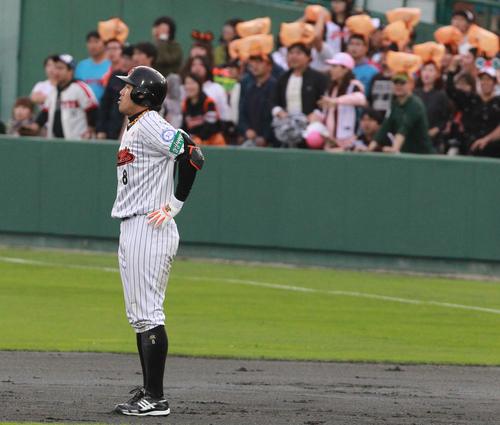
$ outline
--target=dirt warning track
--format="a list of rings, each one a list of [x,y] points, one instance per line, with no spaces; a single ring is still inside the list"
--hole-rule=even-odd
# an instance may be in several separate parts
[[[131,389],[141,384],[139,356],[122,354],[13,352],[0,352],[0,400],[3,407],[0,413],[0,421],[12,422],[129,424],[148,424],[167,423],[183,425],[234,424],[284,425],[289,424],[398,424],[500,424],[500,367],[486,367],[344,363],[239,360],[169,357],[167,361],[166,380],[166,393],[172,412],[167,418],[143,418],[121,416],[111,412],[114,406],[127,400]]]

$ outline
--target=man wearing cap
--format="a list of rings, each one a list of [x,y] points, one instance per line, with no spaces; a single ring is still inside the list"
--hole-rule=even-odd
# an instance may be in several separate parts
[[[484,136],[476,139],[470,148],[470,154],[478,156],[500,157],[500,126],[497,125],[500,123],[500,97],[494,95],[494,88],[497,82],[496,70],[491,66],[485,66],[479,70],[479,78],[481,90],[482,107],[481,110],[482,112],[481,121],[485,121],[483,131],[488,133]],[[477,134],[481,137],[481,132]]]
[[[375,138],[378,145],[382,145],[385,137],[390,133],[394,135],[393,146],[383,146],[381,150],[384,152],[400,153],[398,152],[426,154],[435,153],[431,140],[428,134],[429,130],[426,111],[424,104],[419,98],[412,94],[412,89],[413,81],[407,73],[400,72],[395,74],[392,78],[394,85],[394,99],[391,106],[391,112],[389,116],[382,125]]]
[[[48,132],[47,137],[63,138],[73,140],[89,139],[93,137],[98,113],[98,105],[97,100],[92,90],[86,83],[74,79],[75,63],[71,55],[54,55],[52,59],[55,67],[54,73],[57,84],[48,95],[40,113],[31,129],[38,131],[48,121]]]
[[[479,85],[481,94],[474,92],[466,92],[457,88],[454,83],[454,76],[457,70],[456,62],[452,61],[448,72],[446,92],[448,96],[454,103],[458,111],[462,112],[462,121],[464,128],[462,140],[460,147],[460,153],[465,154],[500,157],[500,144],[496,143],[497,137],[497,127],[500,122],[500,97],[495,95],[495,87],[497,82],[496,71],[490,62],[485,62],[483,67],[478,70]]]

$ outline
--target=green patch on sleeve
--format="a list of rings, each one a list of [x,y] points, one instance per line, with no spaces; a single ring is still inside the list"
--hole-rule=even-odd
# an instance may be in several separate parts
[[[179,131],[178,131],[173,141],[169,150],[171,152],[175,154],[175,155],[179,155],[184,144],[184,139],[181,132]]]

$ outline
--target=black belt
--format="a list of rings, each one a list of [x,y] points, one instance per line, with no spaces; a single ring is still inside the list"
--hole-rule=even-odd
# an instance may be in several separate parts
[[[127,217],[121,218],[121,220],[122,222],[127,220],[133,217],[139,216],[137,215],[139,214],[134,214],[134,215]]]

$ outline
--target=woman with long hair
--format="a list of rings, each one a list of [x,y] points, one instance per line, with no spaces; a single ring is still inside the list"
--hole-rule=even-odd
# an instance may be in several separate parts
[[[217,105],[219,112],[221,121],[224,122],[228,120],[229,107],[227,94],[221,84],[213,81],[213,72],[209,60],[206,56],[195,56],[188,59],[181,75],[183,81],[190,72],[196,74],[201,78],[203,90],[207,96],[211,97]]]
[[[203,92],[201,77],[195,73],[189,73],[184,80],[184,84],[186,95],[183,105],[183,118],[182,129],[188,133],[196,144],[215,145],[227,145],[221,132],[218,109],[213,99],[209,97]]]
[[[357,121],[357,107],[363,107],[367,104],[363,85],[357,80],[356,80],[352,71],[355,65],[353,58],[348,53],[337,53],[332,60],[326,62],[332,66],[331,71],[331,82],[328,88],[328,95],[323,97],[318,101],[318,105],[323,108],[325,125],[330,135],[324,138],[325,141],[324,150],[329,151],[350,150],[354,147],[354,143],[356,139]]]
[[[419,77],[416,81],[413,93],[422,100],[426,108],[429,127],[429,135],[432,139],[433,145],[437,152],[444,153],[445,149],[445,144],[442,135],[450,118],[449,100],[444,90],[444,85],[441,73],[437,64],[432,61],[428,61],[422,66]]]

